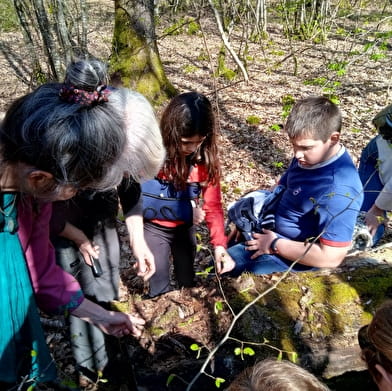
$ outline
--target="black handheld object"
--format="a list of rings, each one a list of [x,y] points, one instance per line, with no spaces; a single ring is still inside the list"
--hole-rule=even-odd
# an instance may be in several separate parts
[[[92,272],[95,278],[96,277],[100,277],[103,273],[101,265],[98,259],[90,255],[90,259],[92,263],[91,268],[92,268]]]

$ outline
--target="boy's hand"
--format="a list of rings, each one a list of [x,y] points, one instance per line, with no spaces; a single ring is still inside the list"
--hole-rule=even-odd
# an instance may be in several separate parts
[[[255,259],[261,255],[270,253],[270,245],[272,241],[276,236],[275,232],[268,230],[263,230],[263,233],[253,233],[254,240],[250,240],[246,242],[246,249],[250,251],[254,251],[250,259]]]

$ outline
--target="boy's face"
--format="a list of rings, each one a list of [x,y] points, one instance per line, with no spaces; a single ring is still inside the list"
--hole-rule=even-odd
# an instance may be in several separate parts
[[[290,139],[294,151],[294,155],[298,160],[302,167],[311,167],[315,165],[323,162],[327,160],[337,153],[339,146],[339,133],[333,133],[327,141],[317,140],[310,136],[306,136]]]

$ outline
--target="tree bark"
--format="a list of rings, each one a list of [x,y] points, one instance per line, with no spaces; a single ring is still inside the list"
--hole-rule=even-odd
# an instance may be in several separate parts
[[[144,95],[156,104],[159,104],[176,94],[176,90],[169,81],[166,76],[161,62],[156,42],[155,31],[155,27],[153,15],[154,5],[153,0],[115,0],[115,22],[112,51],[110,62],[111,68],[113,72],[113,82],[129,87],[138,91]]]
[[[88,58],[87,43],[87,13],[85,0],[77,0],[80,2],[67,2],[63,0],[12,0],[23,32],[23,34],[26,45],[29,48],[31,69],[19,73],[29,73],[30,82],[28,83],[33,87],[39,85],[49,80],[62,80],[66,66],[70,62],[72,58],[83,56]]]
[[[245,81],[249,81],[249,77],[246,69],[244,65],[232,47],[230,43],[226,33],[223,26],[222,19],[219,13],[212,0],[208,0],[208,2],[213,12],[218,28],[222,41],[225,47],[229,52],[243,75]]]
[[[36,19],[38,23],[40,32],[41,33],[44,45],[43,47],[47,56],[52,75],[54,79],[59,79],[62,71],[61,66],[61,61],[59,53],[54,41],[55,34],[53,32],[53,26],[49,22],[48,16],[43,2],[42,0],[33,0],[34,10],[36,14]]]

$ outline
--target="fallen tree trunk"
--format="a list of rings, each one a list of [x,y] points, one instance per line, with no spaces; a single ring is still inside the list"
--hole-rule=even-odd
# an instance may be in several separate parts
[[[375,310],[381,302],[392,295],[392,268],[388,261],[392,259],[392,250],[387,248],[375,253],[358,255],[347,258],[343,265],[336,269],[325,269],[311,272],[291,273],[266,295],[262,297],[239,318],[228,341],[221,349],[209,370],[212,376],[231,380],[241,369],[269,356],[291,359],[297,358],[297,362],[325,379],[337,376],[349,371],[366,369],[361,359],[357,338],[358,329],[363,325],[369,323]],[[151,376],[161,375],[162,381],[172,373],[182,376],[187,383],[202,364],[208,350],[215,346],[227,330],[234,316],[225,301],[215,280],[201,280],[202,287],[171,292],[151,300],[144,300],[133,296],[127,305],[131,310],[139,312],[147,322],[146,331],[140,341],[129,341],[128,351],[138,363],[145,378],[151,371]],[[260,276],[245,274],[237,279],[222,279],[224,295],[235,314],[267,289],[273,287],[280,274]],[[251,347],[255,354],[247,356],[245,347]],[[153,390],[159,391],[157,384]]]

